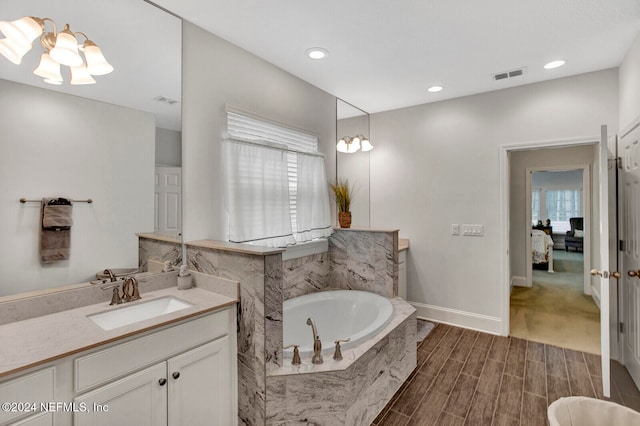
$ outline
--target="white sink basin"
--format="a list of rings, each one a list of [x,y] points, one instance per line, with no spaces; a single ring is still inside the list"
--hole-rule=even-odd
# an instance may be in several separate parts
[[[95,314],[89,315],[88,318],[105,330],[111,330],[116,328],[152,318],[187,308],[192,307],[193,305],[176,298],[169,296],[146,302],[140,303]]]

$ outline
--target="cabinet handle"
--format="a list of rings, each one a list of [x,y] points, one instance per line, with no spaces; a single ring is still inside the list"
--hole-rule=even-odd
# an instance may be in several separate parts
[[[174,379],[178,379],[180,376],[180,372],[174,372],[173,374],[172,372],[172,376]]]
[[[164,378],[160,378],[158,382],[160,386],[164,386],[167,382],[168,381]]]

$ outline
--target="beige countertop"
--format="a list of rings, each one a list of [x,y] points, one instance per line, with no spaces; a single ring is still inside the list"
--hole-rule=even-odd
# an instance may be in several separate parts
[[[235,304],[238,300],[199,288],[193,288],[186,290],[179,290],[175,287],[142,293],[142,300],[114,306],[110,306],[108,301],[101,303],[77,308],[7,324],[0,326],[0,378],[4,376],[115,341],[151,330]],[[184,309],[110,330],[104,330],[87,317],[89,315],[143,303],[166,296],[172,296],[194,305]]]
[[[399,238],[398,241],[398,249],[399,251],[408,250],[409,248],[409,239],[401,238]]]

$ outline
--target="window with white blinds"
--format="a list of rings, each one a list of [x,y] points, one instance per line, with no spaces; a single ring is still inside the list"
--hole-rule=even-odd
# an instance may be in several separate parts
[[[300,161],[299,156],[318,155],[318,140],[316,136],[235,112],[227,111],[227,131],[229,140],[245,141],[257,144],[273,147],[278,147],[286,150],[287,173],[289,192],[289,209],[292,232],[298,242],[320,236],[325,236],[331,234],[330,218],[324,219],[324,213],[320,215],[320,225],[316,219],[313,224],[303,223],[302,226],[306,229],[299,229],[298,211],[307,211],[299,205],[300,195],[298,191],[300,174],[298,169]],[[328,197],[328,191],[324,194],[316,189],[315,193]],[[320,208],[324,211],[324,202]],[[315,203],[313,209],[319,208]],[[318,232],[319,227],[324,231]],[[312,233],[307,232],[311,229]]]

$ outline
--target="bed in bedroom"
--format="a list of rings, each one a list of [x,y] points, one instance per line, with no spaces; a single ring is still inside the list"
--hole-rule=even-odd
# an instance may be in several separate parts
[[[549,272],[554,272],[553,267],[553,248],[554,244],[551,236],[547,234],[543,231],[534,229],[531,234],[532,260],[534,269],[541,269],[546,270]]]

